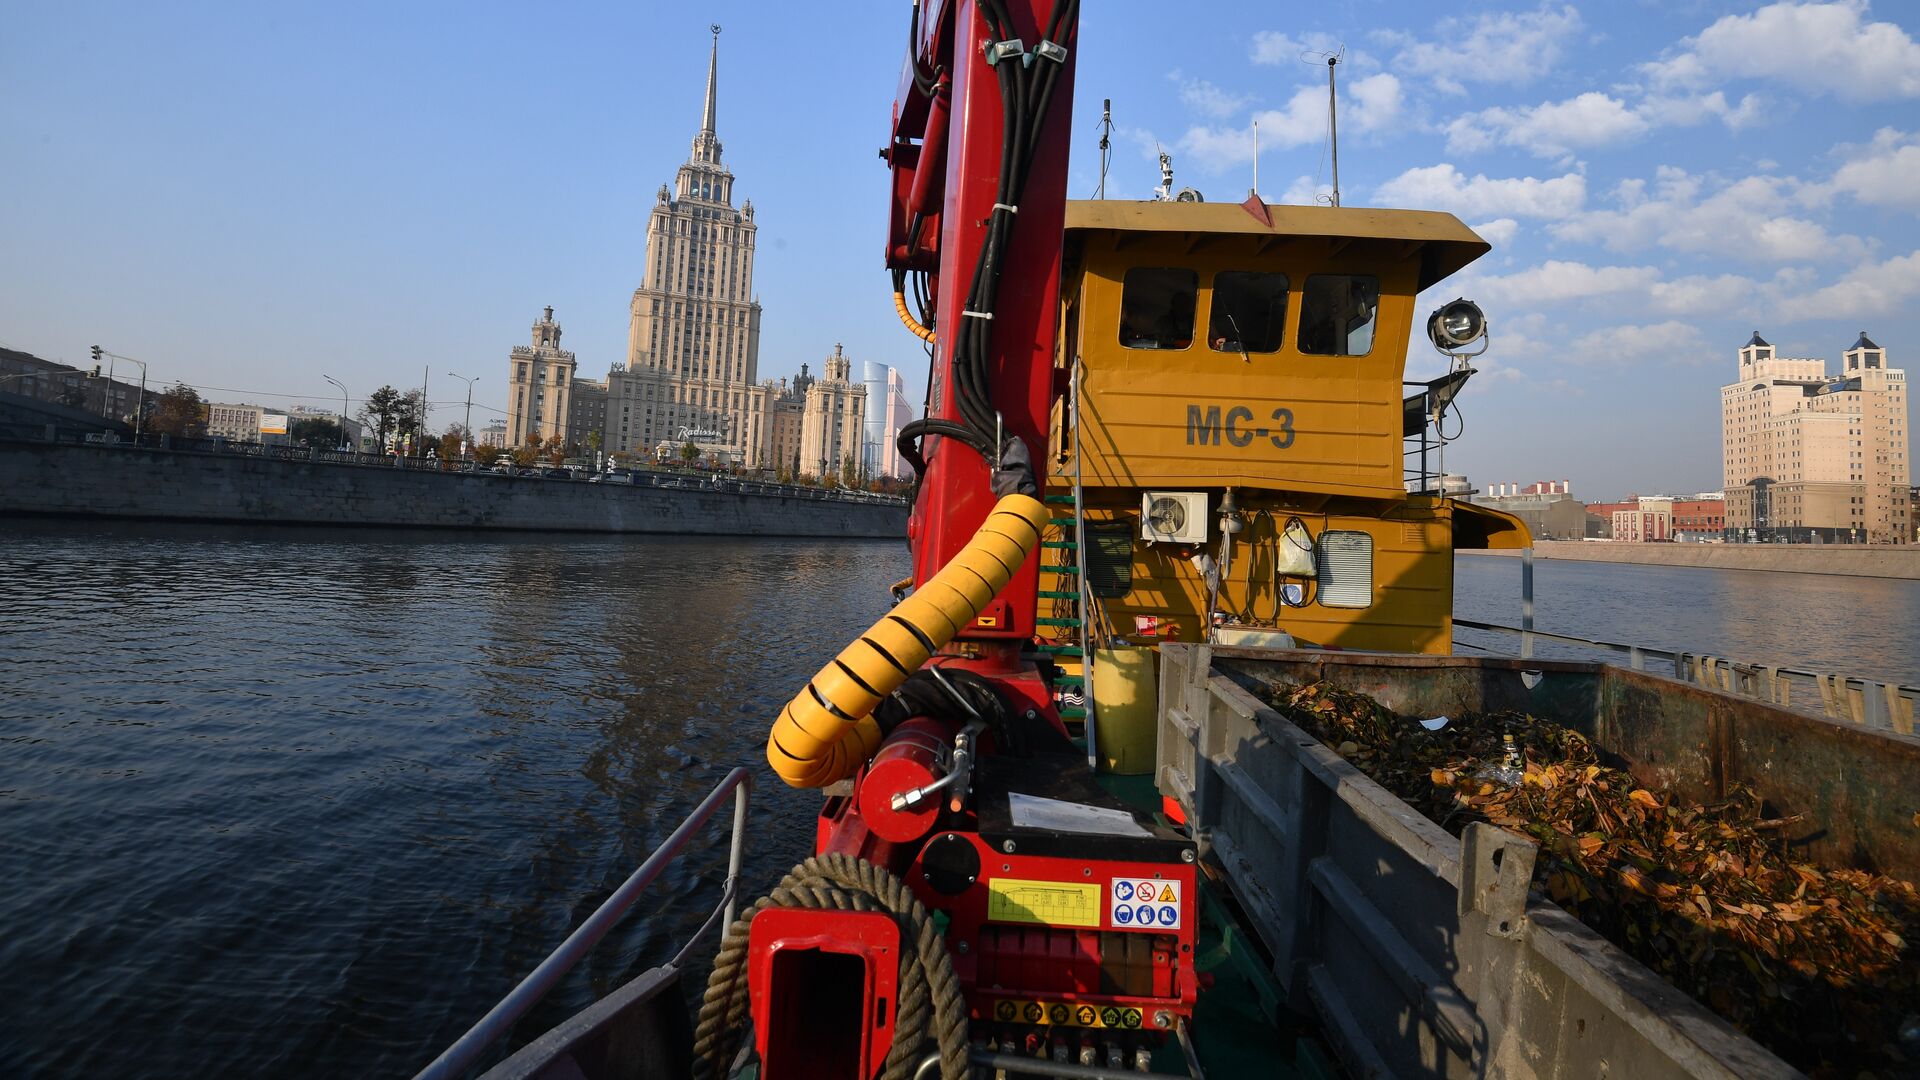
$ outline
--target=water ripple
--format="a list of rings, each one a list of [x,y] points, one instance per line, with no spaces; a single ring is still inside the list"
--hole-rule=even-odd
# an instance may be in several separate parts
[[[0,998],[0,1071],[17,1076],[248,1074],[366,1075],[411,1072],[460,1032],[606,896],[734,763],[758,763],[769,719],[791,691],[886,606],[885,587],[907,569],[903,544],[656,538],[449,538],[444,534],[9,524],[0,534],[0,836]],[[522,1038],[672,953],[717,896],[725,859],[724,824],[660,882],[633,918],[523,1027]],[[778,788],[761,769],[749,858],[750,889],[763,889],[805,851],[819,797]]]

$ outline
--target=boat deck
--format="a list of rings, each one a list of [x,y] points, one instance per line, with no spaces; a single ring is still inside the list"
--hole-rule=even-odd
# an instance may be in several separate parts
[[[1313,1022],[1286,1009],[1281,988],[1271,973],[1270,960],[1255,936],[1246,929],[1238,908],[1223,885],[1203,873],[1200,878],[1200,924],[1195,965],[1203,980],[1190,1036],[1204,1076],[1219,1078],[1253,1076],[1333,1080],[1341,1075]],[[1161,809],[1161,797],[1150,775],[1126,776],[1103,774],[1098,779],[1103,788],[1129,805],[1171,826]],[[1153,1071],[1177,1075],[1189,1072],[1182,1047],[1171,1039],[1153,1055]]]

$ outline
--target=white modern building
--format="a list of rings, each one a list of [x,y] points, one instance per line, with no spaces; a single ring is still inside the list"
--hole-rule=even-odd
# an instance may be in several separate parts
[[[869,360],[863,366],[863,382],[867,390],[863,445],[863,466],[868,476],[911,480],[910,468],[896,447],[900,430],[915,418],[916,412],[907,396],[904,378],[898,369]]]

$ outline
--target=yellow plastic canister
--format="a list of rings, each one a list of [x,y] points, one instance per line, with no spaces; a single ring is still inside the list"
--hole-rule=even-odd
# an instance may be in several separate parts
[[[1155,766],[1157,719],[1157,649],[1124,646],[1094,650],[1092,695],[1096,750],[1103,771],[1121,775],[1151,774]]]

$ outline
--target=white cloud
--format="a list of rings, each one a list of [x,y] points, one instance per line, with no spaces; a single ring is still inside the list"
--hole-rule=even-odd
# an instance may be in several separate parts
[[[1920,296],[1920,250],[1909,254],[1855,267],[1833,284],[1813,291],[1788,294],[1780,308],[1780,316],[1786,319],[1846,318],[1896,313],[1905,310]]]
[[[1250,95],[1231,93],[1204,79],[1188,78],[1177,70],[1168,76],[1179,85],[1179,95],[1182,102],[1192,109],[1208,116],[1219,118],[1230,116],[1247,107],[1253,101]]]
[[[1768,318],[1778,318],[1775,308],[1785,297],[1805,292],[1810,281],[1810,272],[1797,268],[1782,269],[1766,282],[1737,274],[1689,275],[1668,279],[1659,268],[1651,266],[1597,266],[1571,260],[1552,260],[1504,275],[1475,276],[1470,273],[1461,279],[1462,287],[1511,315],[1517,309],[1531,318],[1544,318],[1538,310],[1605,300],[1604,311],[1644,312],[1695,319],[1755,314],[1765,309]]]
[[[1459,116],[1447,125],[1448,148],[1451,153],[1470,153],[1501,145],[1516,146],[1542,157],[1564,157],[1575,151],[1602,147],[1629,141],[1649,130],[1649,122],[1624,102],[1605,93],[1591,91],[1563,101],[1514,108],[1494,107]]]
[[[1445,125],[1450,152],[1471,153],[1499,146],[1514,146],[1540,157],[1565,159],[1580,151],[1625,144],[1656,128],[1693,126],[1715,119],[1735,133],[1756,125],[1766,118],[1766,102],[1758,95],[1748,94],[1731,104],[1722,90],[1701,93],[1663,93],[1642,96],[1636,103],[1595,90],[1564,100],[1528,106],[1493,107],[1460,115]]]
[[[1512,243],[1519,230],[1518,222],[1509,216],[1473,225],[1473,230],[1497,249],[1504,247]]]
[[[1698,317],[1719,316],[1750,310],[1759,295],[1761,284],[1753,279],[1735,274],[1691,275],[1659,283],[1647,296],[1646,304],[1658,313]]]
[[[1634,253],[1656,245],[1680,252],[1714,254],[1775,263],[1839,258],[1856,259],[1866,256],[1869,247],[1856,236],[1830,233],[1824,226],[1786,212],[1799,200],[1801,184],[1790,178],[1748,176],[1709,190],[1707,181],[1675,167],[1659,167],[1650,196],[1643,180],[1624,181],[1615,192],[1616,209],[1588,210],[1552,226],[1553,235],[1562,240],[1599,244],[1611,250]]]
[[[1654,126],[1694,126],[1710,119],[1717,119],[1731,131],[1738,132],[1755,125],[1765,118],[1766,102],[1759,95],[1745,94],[1737,104],[1729,104],[1724,92],[1717,90],[1703,94],[1652,95],[1644,99],[1636,109],[1637,114]]]
[[[1296,178],[1279,199],[1281,203],[1292,205],[1317,205],[1326,203],[1330,199],[1331,189],[1329,184],[1318,182],[1315,178],[1303,175]]]
[[[1718,78],[1770,79],[1813,94],[1829,94],[1848,101],[1884,101],[1920,97],[1920,47],[1902,28],[1891,22],[1864,22],[1868,7],[1864,0],[1841,0],[1830,3],[1775,3],[1750,14],[1725,16],[1660,60],[1642,67],[1657,85],[1694,87]]]
[[[1885,128],[1877,132],[1872,142],[1839,167],[1825,190],[1847,194],[1859,202],[1898,209],[1920,210],[1920,136]]]
[[[1623,365],[1655,363],[1665,366],[1675,363],[1710,363],[1719,353],[1694,325],[1676,320],[1669,320],[1655,324],[1614,326],[1594,331],[1572,341],[1564,351],[1566,358],[1575,363],[1595,365]]]
[[[1253,36],[1249,52],[1251,60],[1257,64],[1275,66],[1297,63],[1324,62],[1324,56],[1341,54],[1343,46],[1339,39],[1323,32],[1308,32],[1296,37],[1280,31],[1260,31]]]
[[[1479,173],[1468,178],[1449,162],[1436,165],[1409,169],[1377,188],[1373,201],[1379,205],[1447,210],[1466,217],[1565,218],[1580,212],[1586,202],[1586,180],[1578,172],[1545,179],[1533,177],[1491,178]]]
[[[1558,64],[1568,43],[1585,27],[1575,7],[1546,4],[1531,12],[1483,13],[1472,18],[1450,17],[1441,20],[1431,32],[1423,35],[1386,31],[1376,37],[1400,48],[1392,63],[1397,71],[1430,76],[1437,87],[1448,93],[1463,93],[1465,82],[1523,85],[1545,74]]]
[[[1576,261],[1550,260],[1511,274],[1482,277],[1473,284],[1490,302],[1526,306],[1554,304],[1624,293],[1644,293],[1661,277],[1660,270],[1650,266],[1592,266]]]
[[[1403,93],[1400,80],[1391,74],[1381,73],[1362,78],[1347,84],[1345,91],[1347,102],[1343,110],[1352,110],[1356,115],[1356,130],[1369,131],[1388,127],[1399,118],[1403,104]]]
[[[1326,138],[1328,132],[1325,87],[1301,86],[1283,108],[1258,111],[1253,118],[1259,122],[1261,146],[1269,148],[1287,148],[1314,143]],[[1341,130],[1368,133],[1389,127],[1398,119],[1403,102],[1400,84],[1395,76],[1381,72],[1352,82],[1345,91],[1347,106],[1341,114]],[[1179,141],[1179,150],[1203,172],[1217,172],[1251,162],[1253,154],[1252,127],[1191,127]]]

